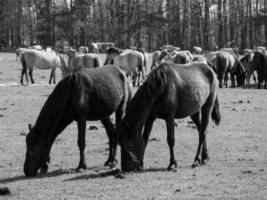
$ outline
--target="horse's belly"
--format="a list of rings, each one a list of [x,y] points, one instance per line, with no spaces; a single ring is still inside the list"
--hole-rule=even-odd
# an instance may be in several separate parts
[[[201,87],[197,89],[193,89],[183,93],[183,95],[179,96],[177,99],[178,102],[176,111],[175,116],[177,118],[183,118],[189,116],[191,116],[198,112],[206,102],[209,95],[209,88],[207,87]]]

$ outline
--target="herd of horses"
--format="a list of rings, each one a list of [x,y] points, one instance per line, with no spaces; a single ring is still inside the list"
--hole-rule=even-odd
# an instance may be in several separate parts
[[[185,118],[189,116],[196,125],[199,137],[199,142],[192,166],[197,167],[207,163],[209,159],[206,136],[210,117],[218,126],[221,120],[219,101],[217,94],[219,87],[227,86],[228,73],[230,74],[232,87],[243,85],[248,75],[252,75],[256,70],[258,87],[267,79],[267,56],[265,52],[254,51],[241,57],[235,52],[227,49],[214,52],[209,52],[202,55],[176,49],[165,48],[153,53],[151,70],[147,77],[143,76],[147,70],[147,53],[141,49],[129,49],[123,50],[115,47],[107,48],[107,55],[103,67],[97,54],[84,54],[72,49],[67,52],[68,62],[64,60],[62,55],[53,52],[54,60],[45,56],[46,52],[41,53],[34,50],[28,50],[22,53],[21,58],[24,74],[29,68],[29,74],[32,80],[32,66],[39,67],[46,62],[52,62],[53,67],[59,67],[62,71],[63,78],[56,86],[44,104],[34,126],[29,125],[29,132],[26,137],[26,155],[24,165],[24,172],[26,176],[35,176],[39,173],[47,173],[50,159],[50,150],[56,138],[71,122],[76,121],[78,128],[78,145],[80,152],[80,159],[77,170],[87,169],[85,154],[86,121],[100,120],[104,126],[109,140],[109,155],[104,165],[112,167],[116,166],[116,151],[118,143],[121,148],[121,169],[126,172],[139,170],[143,168],[145,151],[154,121],[158,118],[165,120],[167,129],[167,141],[170,153],[170,162],[168,166],[169,171],[176,168],[177,164],[174,153],[174,145],[175,141],[174,130],[175,119]],[[137,81],[139,87],[133,96],[129,76],[133,81],[133,87]],[[110,121],[111,113],[115,113],[115,125]],[[140,84],[140,77],[143,77],[143,84]]]

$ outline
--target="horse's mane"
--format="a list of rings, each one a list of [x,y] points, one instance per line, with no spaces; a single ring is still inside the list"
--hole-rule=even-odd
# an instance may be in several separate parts
[[[47,134],[52,132],[53,124],[58,122],[63,116],[66,117],[68,116],[69,108],[71,93],[74,84],[76,84],[77,80],[80,80],[76,77],[81,75],[81,70],[74,70],[74,72],[72,72],[58,83],[55,88],[49,96],[41,110],[39,115],[33,128],[33,134],[38,134],[38,136],[50,137],[51,136]]]
[[[155,69],[150,73],[147,79],[141,87],[139,88],[131,101],[126,113],[124,121],[125,121],[133,127],[130,128],[138,128],[144,123],[151,112],[152,107],[155,101],[157,100],[158,96],[162,94],[167,83],[168,64],[164,63],[163,63]]]

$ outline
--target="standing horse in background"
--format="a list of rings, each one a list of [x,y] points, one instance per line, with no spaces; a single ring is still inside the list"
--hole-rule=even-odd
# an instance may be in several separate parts
[[[262,85],[263,81],[265,81],[265,86],[264,86],[266,89],[267,75],[267,54],[259,51],[256,51],[254,54],[253,58],[249,66],[249,70],[252,71],[257,71],[258,79],[258,88],[260,89]]]
[[[191,63],[193,60],[193,55],[188,51],[178,51],[178,52],[176,51],[172,53],[168,52],[170,51],[163,50],[165,51],[162,51],[160,56],[159,59],[160,61],[164,59],[164,60],[174,62],[172,63],[178,64],[182,64]]]
[[[245,68],[246,72],[246,85],[249,86],[250,84],[250,80],[252,74],[255,84],[256,82],[256,78],[254,73],[255,69],[251,67],[251,63],[254,56],[254,53],[252,52],[250,53],[248,53],[240,59],[240,61]]]
[[[80,160],[77,170],[83,169],[87,168],[85,157],[86,125],[87,120],[91,121],[100,120],[104,126],[109,139],[109,155],[105,165],[108,166],[114,166],[116,162],[115,156],[116,156],[117,137],[115,133],[114,127],[110,119],[110,115],[115,112],[116,122],[116,126],[120,123],[125,113],[126,106],[131,96],[130,86],[124,73],[118,67],[109,67],[105,68],[89,69],[82,68],[71,73],[59,83],[57,85],[54,90],[47,99],[32,129],[30,125],[30,131],[26,138],[26,144],[27,150],[24,165],[24,172],[26,176],[36,176],[40,168],[42,173],[46,173],[48,169],[48,163],[50,159],[50,151],[57,136],[73,121],[77,121],[78,129],[78,145],[80,153]]]
[[[83,68],[96,68],[102,66],[101,60],[99,56],[97,54],[87,53],[89,54],[84,54],[79,52],[74,49],[69,49],[71,50],[68,50],[66,54],[67,54],[69,58],[68,59],[68,72],[70,72],[74,70],[82,67]]]
[[[99,49],[97,43],[91,43],[92,49],[93,49],[93,53],[98,54],[99,53]]]
[[[50,85],[53,77],[53,82],[55,85],[56,81],[55,72],[56,68],[60,68],[62,72],[62,77],[66,76],[67,70],[66,64],[63,58],[55,52],[47,52],[41,51],[31,50],[23,53],[21,57],[21,61],[23,69],[22,68],[20,84],[23,85],[23,77],[25,73],[27,84],[28,82],[27,68],[29,71],[29,75],[32,83],[34,83],[33,76],[32,78],[33,68],[35,67],[39,69],[51,69],[51,70],[49,82]]]
[[[184,118],[190,116],[194,123],[196,124],[199,135],[199,142],[197,152],[192,166],[196,167],[207,162],[209,160],[206,137],[210,116],[218,126],[220,120],[219,103],[217,95],[217,91],[218,83],[216,75],[210,67],[203,63],[194,63],[183,65],[179,65],[169,62],[162,64],[152,71],[143,85],[139,88],[131,101],[124,118],[117,130],[119,137],[119,143],[121,147],[121,166],[123,171],[133,171],[143,167],[143,158],[145,149],[152,129],[153,123],[157,117],[166,120],[167,130],[167,140],[170,152],[170,161],[168,169],[177,167],[174,151],[175,136],[174,135],[174,119]],[[143,125],[144,130],[142,135]]]
[[[79,46],[78,50],[79,52],[84,54],[89,53],[88,47],[86,46]]]
[[[144,48],[137,48],[136,50],[142,53],[144,58],[143,61],[144,61],[143,65],[146,73],[147,71],[147,66],[148,60],[148,56]]]
[[[135,50],[129,49],[123,51],[123,50],[116,48],[112,47],[107,50],[107,56],[104,65],[106,65],[111,64],[119,67],[125,72],[127,76],[131,75],[132,77],[133,82],[133,86],[135,86],[137,80],[137,86],[141,85],[140,84],[140,78],[142,73],[142,77],[144,81],[145,78],[144,73],[144,65],[143,67],[144,61],[144,57],[142,53]]]
[[[227,87],[228,75],[228,73],[230,73],[231,79],[231,86],[234,87],[235,87],[235,77],[236,75],[237,82],[237,86],[241,86],[245,82],[246,74],[245,68],[235,55],[229,52],[225,51],[219,51],[216,56],[216,62],[215,66],[216,66],[217,75],[219,82],[219,87],[222,88],[223,86],[222,82],[224,81],[225,86]]]

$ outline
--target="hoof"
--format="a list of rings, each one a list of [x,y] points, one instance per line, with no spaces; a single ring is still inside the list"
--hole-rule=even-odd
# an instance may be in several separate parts
[[[192,168],[195,168],[201,166],[202,162],[201,164],[200,160],[197,159],[197,161],[196,159],[192,165]]]
[[[168,167],[167,170],[170,171],[176,171],[177,167],[177,165],[176,161],[172,162],[171,162]]]
[[[46,163],[42,168],[41,166],[40,173],[41,174],[46,174],[48,170],[48,165]]]
[[[204,157],[206,158],[202,158],[202,163],[200,164],[204,165],[208,163],[210,159],[209,156]]]
[[[76,168],[76,172],[82,172],[86,170],[87,168],[86,164],[78,164],[80,165]]]
[[[117,162],[117,160],[111,161],[109,160],[105,162],[104,165],[106,167],[114,168],[116,166]]]

